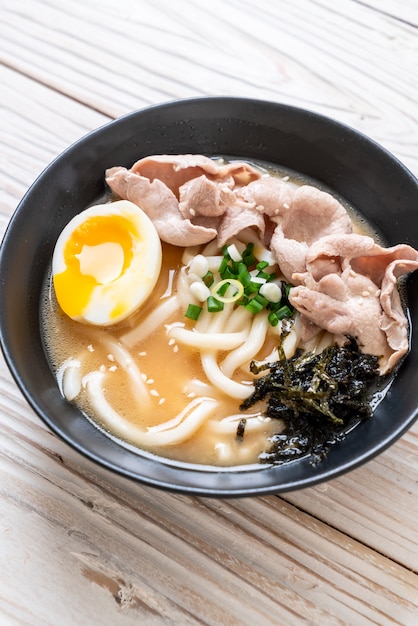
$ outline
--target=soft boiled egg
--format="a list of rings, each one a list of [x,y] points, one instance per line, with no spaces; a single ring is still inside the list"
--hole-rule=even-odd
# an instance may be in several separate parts
[[[92,206],[74,217],[63,230],[58,239],[54,250],[52,266],[53,284],[58,302],[63,311],[74,320],[95,325],[106,326],[116,323],[128,317],[144,303],[152,291],[160,274],[162,258],[161,242],[152,221],[137,205],[125,200]]]

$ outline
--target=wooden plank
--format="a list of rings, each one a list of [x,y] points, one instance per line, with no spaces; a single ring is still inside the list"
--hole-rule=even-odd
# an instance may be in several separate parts
[[[361,539],[362,543],[408,567],[418,573],[418,424],[415,424],[402,439],[373,461],[345,476],[315,487],[285,495],[284,499],[353,537]]]
[[[365,6],[370,7],[379,12],[384,13],[396,20],[400,20],[413,26],[418,27],[418,7],[416,3],[409,0],[356,0],[361,4]]]
[[[152,2],[127,2],[121,7],[110,0],[103,0],[98,11],[95,5],[71,0],[54,3],[43,0],[16,0],[0,9],[0,61],[110,116],[117,116],[145,105],[177,98],[209,94],[246,96],[274,100],[305,107],[329,115],[370,135],[400,157],[411,170],[418,172],[416,110],[418,95],[416,72],[418,57],[416,29],[377,10],[357,2],[336,3],[332,0],[310,3],[308,20],[305,0],[271,2],[263,0],[257,3],[215,0],[210,3],[184,0],[174,3],[164,0]],[[398,2],[390,0],[394,15]]]
[[[417,590],[418,576],[277,497],[222,500],[189,497],[157,491],[134,483],[95,466],[59,441],[34,417],[17,392],[7,373],[2,372],[0,404],[1,415],[0,464],[2,475],[0,486],[2,549],[0,556],[3,580],[0,596],[0,609],[19,605],[20,589],[25,589],[27,612],[21,616],[32,624],[59,623],[77,623],[77,611],[81,606],[84,620],[100,624],[124,624],[126,619],[158,620],[171,619],[170,623],[251,624],[333,623],[338,624],[412,624],[418,605]],[[36,577],[37,585],[29,584]]]
[[[5,217],[10,215],[27,189],[46,166],[60,153],[72,143],[93,129],[106,123],[109,118],[54,91],[5,67],[0,67],[2,122],[0,128],[0,150],[2,157],[0,163],[0,186],[2,193],[0,200],[0,210]],[[30,92],[30,101],[27,99]]]

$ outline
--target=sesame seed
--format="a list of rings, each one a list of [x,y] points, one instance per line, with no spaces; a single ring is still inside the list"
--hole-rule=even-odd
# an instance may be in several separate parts
[[[149,384],[153,384],[155,382],[154,379],[150,378],[146,380],[146,383]]]
[[[154,389],[153,389],[151,390],[150,391],[150,395],[155,396],[153,397],[158,397],[159,395],[158,391]]]
[[[147,351],[143,351],[138,353],[140,357],[146,356],[147,353],[145,352]]]

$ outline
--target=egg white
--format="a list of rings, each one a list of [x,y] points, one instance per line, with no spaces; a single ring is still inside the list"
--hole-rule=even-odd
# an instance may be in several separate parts
[[[102,326],[118,323],[132,314],[146,301],[154,288],[160,274],[162,258],[161,242],[153,223],[143,211],[135,204],[124,200],[90,207],[74,217],[61,232],[54,250],[52,265],[53,282],[57,299],[63,311],[73,319],[80,322]],[[109,241],[96,240],[102,228],[110,233]]]

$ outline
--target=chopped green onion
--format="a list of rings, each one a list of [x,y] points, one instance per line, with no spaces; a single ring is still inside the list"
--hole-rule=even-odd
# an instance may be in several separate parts
[[[270,283],[273,279],[277,279],[277,273],[264,271],[268,268],[272,270],[272,262],[266,259],[260,260],[254,255],[255,243],[249,242],[241,254],[235,244],[222,246],[222,258],[217,271],[222,279],[215,284],[214,272],[208,270],[202,278],[203,284],[210,289],[210,295],[206,300],[208,312],[218,312],[223,310],[224,304],[234,302],[238,305],[245,306],[251,313],[256,314],[267,308],[269,319],[272,326],[276,326],[279,320],[293,315],[293,308],[288,301],[287,296],[292,285],[282,281],[281,285],[283,297],[281,302],[272,302],[271,290],[266,291],[267,298],[264,294],[264,286]],[[188,316],[195,320],[201,312],[191,310]],[[280,297],[280,293],[274,296]],[[196,315],[195,319],[191,315]]]
[[[275,313],[280,321],[281,320],[285,318],[290,317],[293,315],[293,311],[286,305],[284,305],[275,312]]]
[[[208,270],[208,262],[207,257],[201,254],[198,254],[190,260],[189,267],[189,273],[197,275],[200,278],[205,275]]]
[[[254,244],[253,242],[249,242],[246,247],[244,251],[242,252],[242,256],[243,258],[247,256],[252,254],[254,249]]]
[[[251,267],[256,264],[257,260],[255,256],[252,254],[248,254],[250,255],[243,256],[243,260],[245,264],[247,267]]]
[[[228,259],[224,257],[222,260],[218,270],[222,277],[223,272],[225,271],[228,266]]]
[[[262,311],[264,307],[262,303],[261,303],[254,297],[255,298],[250,299],[248,303],[245,306],[246,309],[251,312],[251,313],[256,314]]]
[[[214,296],[216,297],[220,296],[224,296],[228,289],[230,284],[228,280],[225,280],[221,282],[223,283],[218,283],[212,291]]]
[[[254,244],[253,242],[249,242],[247,246],[243,252],[242,253],[242,259],[246,267],[251,267],[255,265],[258,261],[254,255],[253,252],[254,248]]]
[[[201,311],[203,310],[202,307],[194,304],[189,304],[186,311],[185,316],[186,317],[192,320],[196,321],[200,315]]]
[[[245,271],[240,272],[237,277],[244,287],[244,288],[248,286],[251,282],[251,276],[246,268],[245,267]]]
[[[256,276],[258,278],[262,278],[266,280],[267,281],[271,280],[271,275],[266,272],[262,271],[259,271]]]
[[[265,297],[269,301],[269,305],[274,304],[280,303],[282,296],[282,292],[280,286],[275,282],[268,281],[260,287],[259,293]]]
[[[242,257],[236,245],[234,244],[230,244],[227,249],[229,256],[234,262],[238,262],[242,260]]]
[[[256,300],[264,307],[265,307],[269,304],[269,300],[262,295],[263,294],[258,293],[255,297]]]
[[[258,287],[259,289],[261,285],[266,283],[266,279],[256,276],[255,275],[252,279],[252,282],[258,285]]]
[[[212,287],[211,292],[212,296],[218,300],[224,303],[228,303],[238,301],[244,293],[244,288],[242,284],[239,280],[233,279],[226,279],[219,282],[214,286]],[[229,289],[233,290],[233,294],[228,294]]]
[[[237,261],[233,260],[231,262],[230,268],[232,272],[236,275],[240,272],[240,266],[242,262],[241,261]]]
[[[283,306],[281,300],[277,301],[279,302],[270,302],[270,304],[268,306],[269,310],[273,312],[276,312]]]
[[[238,305],[244,306],[248,303],[250,299],[247,295],[243,294],[242,296],[237,302]]]
[[[255,293],[258,293],[260,286],[260,284],[256,284],[252,282],[250,282],[244,289],[245,294],[249,296]]]
[[[227,265],[225,269],[221,272],[220,273],[222,279],[234,279],[236,278],[236,274],[232,272],[229,266]]]
[[[268,320],[271,325],[272,326],[274,327],[278,325],[279,321],[279,319],[276,313],[275,312],[271,312],[268,317]]]
[[[208,269],[203,273],[203,264],[199,265],[195,273],[201,276],[200,286],[211,295],[202,297],[196,296],[199,301],[205,301],[209,312],[214,313],[222,311],[225,303],[235,303],[242,306],[255,315],[266,309],[271,326],[277,326],[280,320],[294,315],[294,309],[288,300],[288,296],[292,285],[283,280],[279,284],[270,282],[277,278],[277,274],[273,272],[269,273],[266,269],[272,270],[274,261],[262,256],[261,260],[254,255],[255,246],[254,242],[249,242],[241,254],[236,244],[222,246],[222,257],[216,274]],[[193,304],[189,304],[185,316],[192,320],[198,320],[203,307]],[[221,280],[215,284],[215,274],[220,275]],[[195,286],[194,282],[190,287],[191,291]],[[282,295],[280,299],[280,289]]]
[[[214,313],[222,311],[224,308],[224,303],[212,296],[209,296],[207,300],[207,308],[209,312]]]
[[[209,270],[203,277],[202,280],[207,287],[211,287],[213,285],[214,281],[214,277],[213,272]]]
[[[257,270],[261,271],[263,270],[269,266],[269,263],[266,261],[259,261],[261,262],[257,263],[256,268]]]

